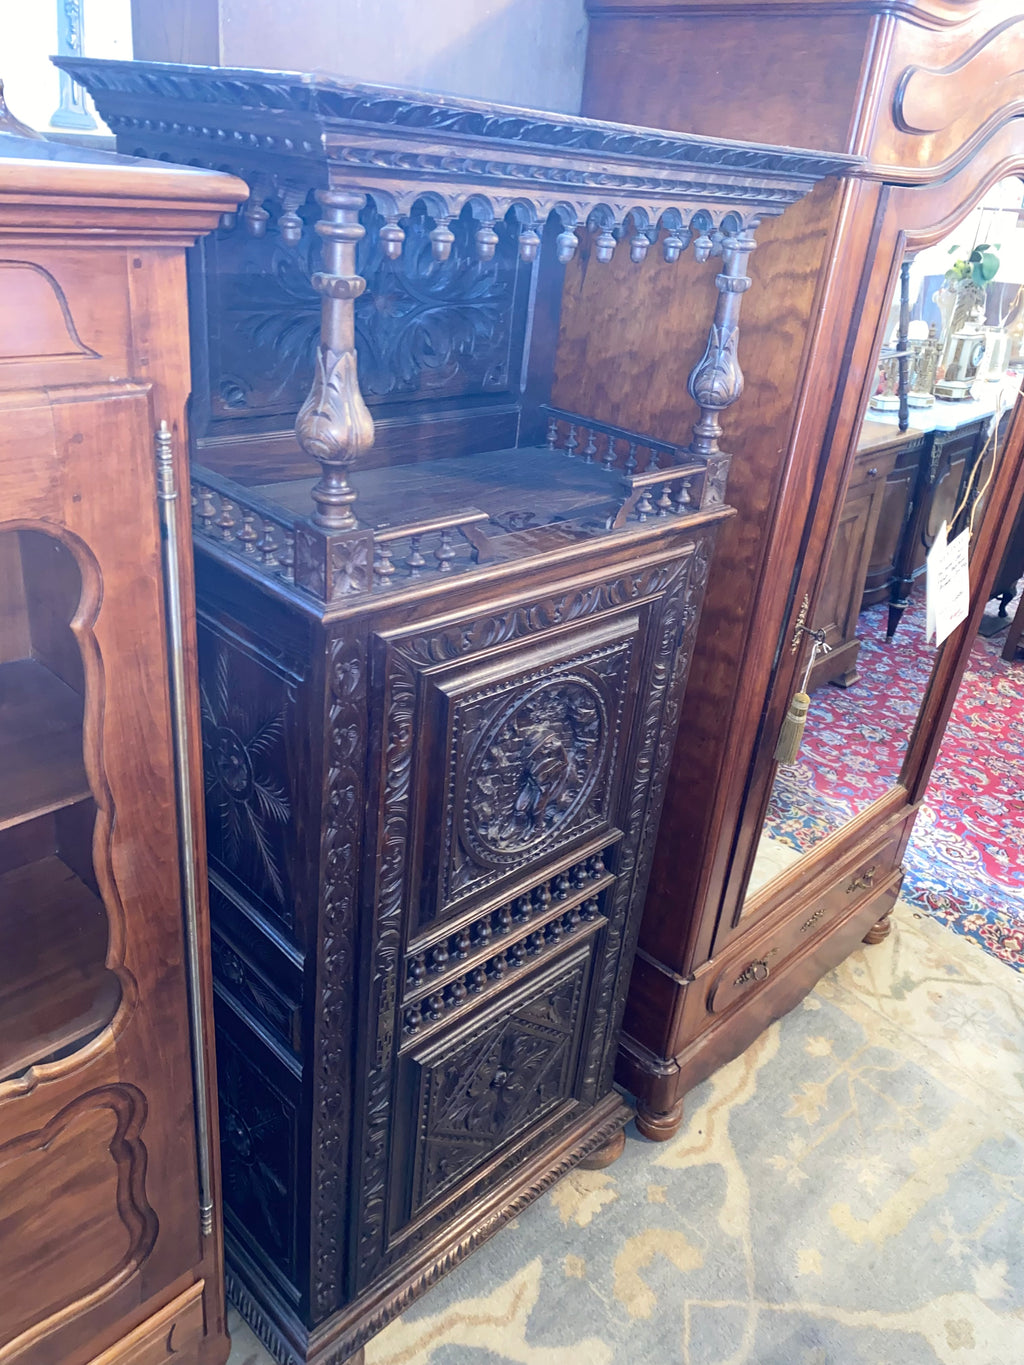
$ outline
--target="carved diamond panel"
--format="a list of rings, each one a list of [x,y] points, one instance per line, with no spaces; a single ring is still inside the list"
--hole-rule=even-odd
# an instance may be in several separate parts
[[[420,1068],[417,1133],[418,1137],[413,1212],[564,1101],[571,1099],[584,982],[590,958],[588,949],[495,1010],[448,1035],[414,1063]]]

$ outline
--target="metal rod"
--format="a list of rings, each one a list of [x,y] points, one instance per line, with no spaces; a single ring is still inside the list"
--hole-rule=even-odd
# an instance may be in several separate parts
[[[212,1167],[210,1119],[207,1097],[207,1077],[201,991],[201,967],[198,937],[198,898],[195,838],[191,800],[192,786],[191,777],[180,570],[177,534],[177,491],[174,478],[172,436],[165,419],[155,434],[158,496],[163,534],[166,609],[169,629],[171,697],[184,899],[191,1045],[195,1090],[195,1107],[199,1172],[201,1230],[205,1237],[213,1231]]]
[[[900,270],[900,296],[897,343],[898,391],[898,428],[901,433],[907,431],[909,424],[909,406],[908,401],[909,379],[909,341],[908,337],[910,306],[909,292],[910,260],[903,260]]]

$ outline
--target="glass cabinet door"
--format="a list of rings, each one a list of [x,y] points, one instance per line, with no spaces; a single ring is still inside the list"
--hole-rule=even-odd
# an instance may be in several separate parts
[[[65,1057],[89,1042],[113,1019],[122,993],[117,975],[106,966],[110,924],[93,868],[93,843],[97,809],[84,762],[83,727],[86,705],[86,672],[75,624],[85,610],[83,578],[73,551],[43,529],[0,530],[0,1083],[36,1064]]]

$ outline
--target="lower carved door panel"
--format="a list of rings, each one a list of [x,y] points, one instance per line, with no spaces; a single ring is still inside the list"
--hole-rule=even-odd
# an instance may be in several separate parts
[[[579,923],[578,940],[553,963],[430,1039],[407,1048],[399,1058],[397,1087],[399,1096],[396,1140],[412,1159],[394,1164],[389,1249],[400,1247],[420,1220],[427,1219],[457,1184],[462,1198],[473,1194],[472,1184],[483,1176],[493,1179],[505,1156],[518,1160],[551,1138],[581,1103],[581,1040],[589,1001],[596,923]]]

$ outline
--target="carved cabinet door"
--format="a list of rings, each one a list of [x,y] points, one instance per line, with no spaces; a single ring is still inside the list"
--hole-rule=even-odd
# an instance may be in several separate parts
[[[369,1054],[355,1189],[360,1193],[357,1281],[363,1283],[471,1205],[543,1147],[549,1150],[610,1090],[611,1056],[627,924],[665,723],[681,686],[689,559],[457,619],[392,629],[380,623],[371,641],[373,714],[382,717],[379,773],[371,774],[367,847],[374,867],[372,957],[367,1018]]]

